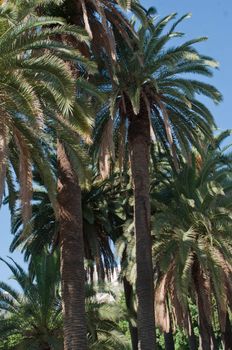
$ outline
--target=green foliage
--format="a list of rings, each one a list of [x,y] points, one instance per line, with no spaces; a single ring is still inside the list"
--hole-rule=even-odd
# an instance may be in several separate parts
[[[22,343],[23,339],[21,335],[15,335],[13,334],[11,335],[3,337],[6,339],[1,339],[0,345],[0,349],[3,350],[15,350],[20,343]]]
[[[3,282],[0,283],[0,310],[6,312],[0,321],[1,333],[0,340],[9,344],[13,341],[17,341],[20,347],[31,349],[39,349],[46,346],[53,346],[57,349],[61,348],[62,340],[62,319],[60,314],[61,306],[59,296],[59,274],[58,272],[59,260],[57,255],[52,255],[43,254],[43,256],[33,258],[33,271],[34,278],[27,274],[18,264],[13,261],[13,264],[3,260],[2,261],[7,264],[13,274],[13,278],[17,281],[21,289],[20,293]]]
[[[98,114],[94,137],[94,155],[100,160],[100,172],[104,178],[104,168],[107,173],[107,163],[118,161],[120,168],[124,164],[122,159],[125,155],[129,121],[131,114],[138,115],[142,103],[149,117],[152,128],[151,135],[154,141],[158,142],[166,152],[170,162],[178,172],[179,160],[183,157],[188,160],[192,145],[200,151],[202,138],[212,140],[213,135],[212,131],[215,126],[214,118],[209,110],[201,101],[200,96],[206,97],[218,104],[222,99],[220,92],[213,86],[198,79],[203,76],[211,77],[214,69],[219,67],[215,60],[200,53],[195,46],[205,38],[194,39],[172,47],[172,42],[177,36],[182,38],[184,34],[176,31],[176,27],[190,15],[187,15],[177,19],[169,30],[170,23],[175,20],[177,14],[172,14],[160,20],[149,21],[149,25],[142,25],[136,32],[137,38],[132,37],[125,41],[115,28],[115,34],[117,45],[117,59],[113,69],[113,73],[109,74],[106,65],[100,71],[99,77],[96,82],[101,90],[109,94],[109,103],[104,104],[100,114]]]

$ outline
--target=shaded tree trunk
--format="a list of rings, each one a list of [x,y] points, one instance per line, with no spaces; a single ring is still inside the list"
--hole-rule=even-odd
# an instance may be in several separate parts
[[[51,350],[51,349],[50,345],[46,343],[45,345],[44,343],[41,347],[41,350]]]
[[[126,278],[124,276],[123,280],[124,292],[127,309],[129,314],[131,314],[135,313],[132,306],[133,288],[132,286]],[[132,350],[138,350],[138,331],[137,327],[132,324],[130,320],[128,321],[129,325],[129,328],[132,346]]]
[[[167,296],[166,300],[167,306],[170,322],[169,332],[164,332],[165,350],[175,350],[175,344],[173,334],[172,322],[172,318],[170,310],[169,301]]]
[[[134,114],[130,101],[126,98],[126,103],[127,115],[129,119],[129,127],[128,132],[132,178],[134,194],[134,219],[136,242],[136,266],[137,270],[136,289],[138,300],[137,322],[139,341],[139,349],[146,350],[151,350],[155,349],[155,330],[154,307],[154,287],[152,261],[152,254],[151,247],[152,245],[150,227],[150,208],[149,187],[150,183],[149,174],[149,159],[150,137],[150,126],[148,114],[145,102],[141,99],[140,113],[137,115]]]
[[[188,339],[189,349],[192,350],[198,350],[196,338],[195,334],[191,334],[193,335],[188,335]]]
[[[58,170],[58,196],[59,214],[60,236],[61,262],[61,273],[62,295],[64,326],[64,350],[87,350],[87,345],[85,313],[85,284],[84,261],[84,252],[82,222],[81,191],[77,177],[72,168],[62,143],[58,141],[57,148]]]
[[[195,335],[194,333],[192,321],[190,312],[188,310],[188,339],[189,349],[192,350],[196,350],[198,349],[196,336]]]
[[[226,318],[225,333],[224,331],[222,335],[223,349],[226,350],[232,350],[232,328],[228,312],[227,311]]]
[[[217,349],[216,344],[216,342],[213,330],[211,324],[209,324],[204,312],[202,310],[202,301],[200,300],[198,304],[199,316],[199,324],[200,340],[200,344],[199,348],[203,350],[215,350]]]
[[[173,337],[172,329],[169,329],[171,330],[167,333],[164,333],[165,346],[165,350],[175,350],[174,338]]]

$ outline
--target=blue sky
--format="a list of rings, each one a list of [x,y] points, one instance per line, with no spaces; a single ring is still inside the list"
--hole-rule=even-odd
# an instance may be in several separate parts
[[[180,16],[188,12],[192,12],[192,18],[187,20],[180,25],[179,30],[186,32],[186,39],[202,36],[208,36],[208,41],[199,44],[199,50],[205,54],[213,57],[220,62],[220,69],[216,72],[214,78],[210,81],[223,93],[224,99],[220,106],[215,106],[211,103],[209,106],[215,117],[217,124],[220,129],[232,128],[231,118],[232,86],[232,67],[231,63],[232,55],[232,47],[231,43],[232,37],[232,0],[145,0],[140,0],[145,7],[155,6],[160,17],[176,11]],[[9,255],[8,248],[12,237],[10,234],[10,220],[8,211],[3,207],[0,212],[0,256],[4,258]],[[8,269],[0,261],[0,280],[6,280],[10,274]],[[23,259],[18,251],[11,256],[19,263],[23,263]]]
[[[203,53],[210,56],[219,61],[220,65],[220,69],[215,72],[215,76],[209,81],[220,90],[223,95],[224,100],[220,105],[215,107],[213,104],[208,104],[215,117],[218,127],[222,129],[232,128],[231,116],[230,115],[231,111],[232,91],[232,69],[231,65],[232,53],[232,47],[231,43],[232,37],[232,0],[145,0],[140,2],[146,7],[155,6],[160,17],[164,16],[170,13],[177,12],[180,16],[186,13],[192,12],[192,18],[182,22],[178,28],[185,33],[187,39],[203,36],[207,36],[209,40],[197,45],[198,49]]]

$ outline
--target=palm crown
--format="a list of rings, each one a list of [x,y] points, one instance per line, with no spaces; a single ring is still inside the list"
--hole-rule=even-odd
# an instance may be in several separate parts
[[[25,220],[29,217],[32,183],[32,161],[38,167],[49,191],[50,199],[54,205],[56,188],[53,177],[44,145],[49,143],[49,139],[45,134],[48,120],[50,128],[55,126],[55,130],[64,136],[64,130],[68,128],[71,133],[84,134],[91,124],[85,118],[90,115],[87,110],[83,119],[83,113],[81,99],[76,104],[75,97],[75,83],[70,70],[64,59],[72,60],[78,65],[85,67],[89,63],[80,53],[67,43],[57,39],[64,34],[72,36],[76,40],[88,42],[88,36],[84,31],[73,26],[67,26],[62,19],[47,17],[38,17],[34,14],[27,11],[22,13],[11,8],[2,7],[0,16],[1,26],[0,41],[1,63],[1,76],[0,80],[1,92],[1,124],[0,161],[1,165],[0,178],[0,197],[2,197],[6,175],[10,188],[12,181],[10,163],[19,180],[21,187],[21,201],[24,209],[23,213]],[[80,77],[78,82],[81,90],[84,83]],[[93,70],[93,63],[88,67]],[[65,121],[65,116],[71,118]],[[19,17],[21,22],[17,22]]]
[[[119,44],[118,61],[115,71],[114,85],[111,106],[113,115],[120,106],[122,112],[125,105],[125,97],[129,98],[136,116],[140,111],[141,101],[146,105],[156,138],[167,148],[169,143],[174,154],[176,148],[180,146],[184,154],[188,153],[190,144],[197,145],[199,137],[203,134],[211,136],[210,131],[214,123],[211,113],[199,100],[198,95],[207,96],[217,103],[222,99],[220,93],[211,85],[192,78],[192,74],[210,77],[212,73],[212,69],[218,67],[218,63],[211,58],[200,54],[193,45],[206,39],[206,38],[193,39],[175,47],[170,47],[171,41],[175,38],[182,37],[184,33],[176,32],[176,26],[189,15],[184,16],[176,21],[166,33],[163,32],[168,23],[175,18],[175,13],[164,18],[152,26],[146,28],[142,27],[138,32],[138,41],[134,41],[132,47],[128,47],[125,43]]]

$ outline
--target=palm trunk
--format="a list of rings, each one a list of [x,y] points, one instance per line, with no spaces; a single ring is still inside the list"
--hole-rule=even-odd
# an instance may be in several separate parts
[[[209,283],[206,277],[203,272],[200,268],[198,262],[195,261],[194,266],[194,272],[193,276],[195,284],[197,299],[197,303],[199,318],[199,325],[200,341],[199,348],[202,350],[212,350],[217,349],[215,336],[214,333],[211,321],[211,316],[210,293],[210,288]]]
[[[166,350],[175,350],[175,344],[173,334],[172,322],[172,318],[170,310],[169,301],[167,296],[167,307],[169,315],[170,323],[169,332],[164,332],[165,349]]]
[[[41,348],[41,350],[51,350],[51,348],[49,344],[43,344]]]
[[[189,310],[188,312],[188,318],[187,323],[188,321],[188,328],[187,326],[188,332],[188,339],[189,349],[192,350],[196,350],[198,349],[196,335],[195,337],[192,321],[191,315]]]
[[[197,345],[196,338],[195,334],[191,334],[193,335],[188,335],[188,339],[189,349],[192,350],[196,350],[198,349]]]
[[[173,337],[172,329],[169,329],[171,330],[167,333],[164,333],[165,346],[165,350],[175,350],[174,338]]]
[[[216,342],[213,331],[212,326],[208,324],[208,323],[203,312],[200,309],[199,312],[199,324],[200,340],[200,344],[199,348],[202,350],[216,350],[217,348],[215,344],[216,344]]]
[[[148,114],[146,106],[142,98],[140,112],[137,116],[133,112],[130,102],[126,99],[127,114],[129,119],[129,128],[128,133],[130,152],[130,157],[132,177],[134,192],[134,219],[136,242],[136,265],[137,271],[136,288],[138,300],[138,308],[137,321],[139,341],[139,348],[143,350],[155,350],[155,330],[154,307],[154,287],[152,261],[150,222],[149,175],[149,159],[150,137],[150,126]]]
[[[58,141],[57,149],[58,169],[58,194],[59,214],[60,236],[61,260],[61,273],[62,293],[64,328],[64,350],[87,350],[87,346],[85,312],[85,284],[84,261],[84,250],[82,224],[81,191],[76,174],[73,171],[62,143]]]
[[[226,318],[225,333],[224,331],[222,335],[223,349],[226,350],[232,350],[232,328],[228,312],[227,311]]]
[[[124,292],[127,309],[129,314],[133,314],[134,312],[132,305],[133,290],[132,286],[126,278],[124,276],[123,280]],[[136,325],[135,327],[129,319],[128,324],[129,322],[129,328],[132,346],[132,350],[138,350],[138,330]]]

